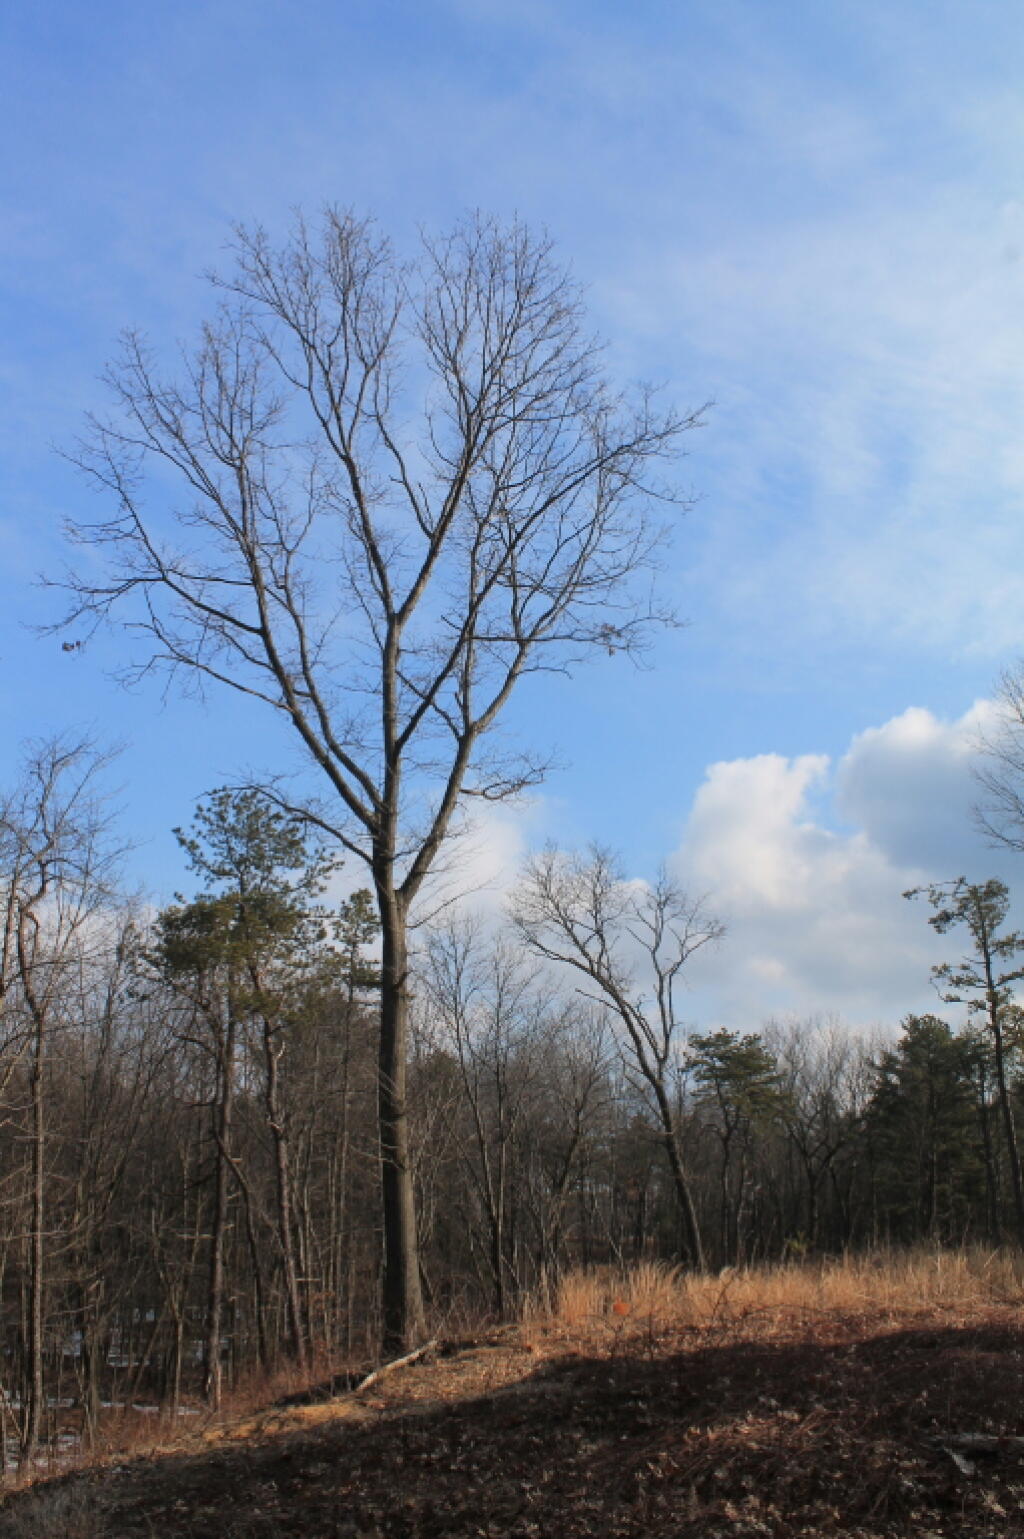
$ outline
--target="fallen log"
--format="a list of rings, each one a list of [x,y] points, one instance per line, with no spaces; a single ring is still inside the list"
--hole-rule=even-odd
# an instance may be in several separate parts
[[[966,1433],[943,1436],[934,1440],[946,1449],[955,1449],[970,1454],[985,1454],[996,1455],[1003,1453],[1018,1455],[1024,1454],[1024,1436],[989,1434],[972,1434]]]
[[[353,1393],[360,1394],[396,1369],[406,1366],[421,1358],[438,1346],[435,1338],[431,1340],[402,1357],[390,1361],[370,1373],[355,1386]]]

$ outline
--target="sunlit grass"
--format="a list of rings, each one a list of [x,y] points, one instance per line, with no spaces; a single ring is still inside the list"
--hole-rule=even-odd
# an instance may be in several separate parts
[[[950,1251],[920,1249],[912,1251],[878,1251],[867,1254],[738,1269],[699,1275],[663,1263],[647,1262],[621,1269],[607,1267],[566,1273],[546,1296],[529,1301],[525,1316],[527,1323],[548,1323],[566,1329],[583,1329],[601,1322],[620,1331],[653,1327],[697,1330],[775,1318],[877,1314],[882,1316],[921,1311],[958,1312],[1024,1303],[1024,1258],[1015,1253],[978,1249]]]

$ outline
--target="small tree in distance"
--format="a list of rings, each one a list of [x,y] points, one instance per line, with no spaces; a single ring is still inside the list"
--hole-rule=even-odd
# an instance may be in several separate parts
[[[928,922],[940,935],[963,925],[971,938],[972,952],[956,962],[933,966],[932,975],[943,1001],[967,1004],[968,1012],[981,1018],[992,1040],[995,1077],[1013,1189],[1018,1238],[1024,1244],[1024,1183],[1008,1075],[1008,1057],[1019,1040],[1019,1010],[1014,1001],[1012,985],[1024,978],[1024,965],[1013,965],[1024,948],[1024,934],[1003,930],[1009,906],[1009,892],[1004,882],[994,878],[978,885],[961,878],[904,893],[910,899],[923,893],[934,912]]]
[[[612,856],[595,848],[587,859],[549,849],[529,863],[512,903],[513,923],[527,947],[537,955],[566,968],[584,980],[580,994],[604,1007],[623,1032],[623,1059],[627,1075],[653,1107],[672,1177],[686,1252],[695,1269],[704,1270],[706,1258],[690,1177],[684,1157],[672,1084],[678,1069],[680,1023],[676,1000],[683,970],[696,952],[721,940],[726,927],[708,913],[702,900],[689,897],[664,874],[650,888],[625,881]],[[638,985],[637,973],[642,969],[646,975]]]
[[[176,380],[162,375],[142,338],[130,334],[108,376],[116,406],[110,419],[96,420],[78,458],[108,504],[99,521],[73,520],[71,534],[106,560],[81,564],[65,579],[72,596],[66,626],[119,620],[139,644],[128,674],[164,668],[194,687],[226,686],[257,700],[293,730],[325,793],[317,800],[277,793],[365,865],[381,923],[379,1110],[384,1228],[384,1335],[390,1349],[414,1344],[425,1336],[406,1092],[409,1023],[408,916],[470,796],[505,799],[542,778],[542,759],[494,752],[493,731],[514,689],[530,671],[563,670],[597,652],[637,652],[668,615],[652,605],[647,581],[665,529],[650,517],[651,499],[671,500],[656,473],[701,415],[659,411],[646,390],[628,398],[609,386],[584,321],[579,292],[544,238],[477,216],[438,241],[425,240],[417,263],[401,264],[371,224],[329,209],[317,239],[301,220],[277,250],[260,228],[236,231],[234,270],[212,280],[223,301]]]
[[[280,1090],[280,1069],[294,1012],[301,1007],[301,976],[317,963],[319,942],[326,936],[324,918],[313,906],[334,864],[311,841],[303,820],[284,815],[254,790],[219,789],[198,805],[190,834],[174,830],[194,872],[204,879],[208,889],[191,901],[166,908],[157,918],[155,962],[166,980],[185,993],[206,1023],[205,1041],[215,1067],[212,1113],[215,1169],[214,1199],[207,1298],[204,1391],[211,1404],[219,1407],[221,1391],[221,1331],[224,1308],[224,1261],[230,1179],[240,1180],[239,1164],[232,1151],[238,1051],[243,1023],[250,1022],[259,1040],[266,1122],[273,1146],[276,1190],[276,1236],[283,1276],[290,1348],[296,1363],[306,1367],[309,1348],[303,1329],[295,1246],[292,1158],[288,1121]],[[258,1321],[263,1352],[263,1316],[260,1308]],[[248,1189],[244,1187],[247,1214],[251,1228]]]
[[[782,1111],[783,1097],[780,1074],[773,1056],[758,1033],[741,1034],[721,1028],[713,1032],[691,1035],[689,1042],[689,1063],[698,1092],[698,1100],[712,1112],[714,1130],[721,1149],[720,1214],[723,1254],[726,1262],[739,1266],[744,1261],[742,1219],[754,1179],[747,1147],[754,1131],[769,1124]]]

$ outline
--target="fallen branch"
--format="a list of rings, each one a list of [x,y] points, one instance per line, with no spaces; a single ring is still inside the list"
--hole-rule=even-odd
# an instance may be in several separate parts
[[[970,1453],[996,1454],[1005,1452],[1018,1454],[1024,1452],[1024,1437],[1011,1435],[985,1434],[956,1434],[945,1436],[939,1440],[944,1446],[957,1448]]]
[[[355,1386],[353,1393],[358,1394],[366,1390],[386,1375],[399,1368],[410,1364],[421,1358],[436,1347],[437,1343],[436,1338],[431,1340],[404,1356],[386,1363],[369,1374]]]
[[[929,1440],[935,1447],[947,1454],[961,1474],[971,1476],[977,1473],[977,1466],[968,1455],[997,1457],[1002,1454],[1024,1458],[1024,1437],[1011,1435],[981,1434],[968,1434],[964,1433],[933,1438]]]

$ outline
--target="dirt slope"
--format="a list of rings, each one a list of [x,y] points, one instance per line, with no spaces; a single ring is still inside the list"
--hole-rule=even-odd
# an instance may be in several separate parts
[[[1008,1440],[1024,1433],[1024,1321],[1017,1310],[992,1308],[965,1317],[923,1311],[881,1321],[875,1316],[751,1320],[717,1331],[600,1320],[583,1331],[509,1331],[441,1351],[384,1379],[362,1395],[268,1412],[177,1450],[69,1478],[9,1498],[0,1513],[0,1535],[8,1539],[278,1539],[292,1535],[315,1539],[536,1539],[540,1536],[815,1536],[956,1536],[961,1539],[1024,1537],[1024,1446]],[[986,1433],[993,1440],[981,1453],[956,1439]]]

